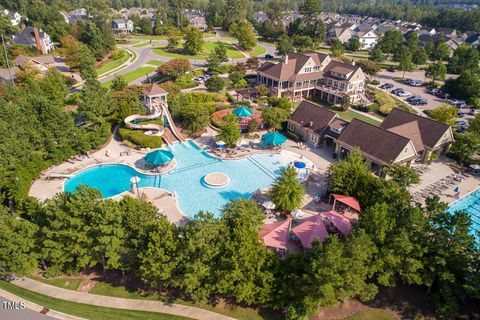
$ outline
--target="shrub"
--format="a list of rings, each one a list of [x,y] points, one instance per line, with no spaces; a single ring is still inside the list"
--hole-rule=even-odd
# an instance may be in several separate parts
[[[298,142],[302,141],[302,137],[296,133],[289,130],[288,129],[285,133],[286,136],[292,140],[293,140],[297,142]]]
[[[198,84],[192,80],[192,75],[190,74],[185,74],[185,75],[178,77],[175,81],[176,84],[180,86],[181,89],[184,89],[196,87]]]
[[[173,94],[180,93],[181,89],[181,87],[177,84],[176,83],[171,81],[168,81],[161,84],[159,85],[170,94]]]
[[[228,92],[226,92],[227,100],[232,103],[236,102],[235,101],[235,100],[232,95]]]
[[[122,139],[126,140],[142,148],[160,148],[163,144],[162,138],[158,136],[146,136],[142,130],[135,130],[127,128],[120,128],[119,133]]]
[[[225,87],[225,83],[223,79],[217,76],[213,76],[207,80],[205,84],[208,90],[211,91],[216,92],[220,91]]]
[[[236,101],[231,104],[235,105],[250,106],[251,104],[251,102],[247,100],[243,100],[239,101]]]
[[[378,85],[381,83],[377,80],[372,80],[370,83],[373,85]]]
[[[210,70],[215,74],[224,74],[232,72],[234,70],[234,66],[232,65],[228,65],[229,64],[225,65],[221,65]]]

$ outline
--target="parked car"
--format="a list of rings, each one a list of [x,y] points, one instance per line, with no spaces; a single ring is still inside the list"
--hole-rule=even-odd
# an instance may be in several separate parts
[[[388,89],[386,90],[393,88],[394,86],[394,85],[390,83],[387,83],[383,84],[379,87],[382,89]]]
[[[480,109],[471,109],[470,114],[471,115],[475,115],[480,114]]]
[[[200,83],[203,83],[205,81],[205,77],[201,76],[199,76],[192,79],[194,82]]]
[[[450,94],[446,93],[442,91],[440,91],[435,95],[438,97],[442,99],[449,99],[451,97]]]
[[[435,87],[430,87],[427,89],[427,93],[433,94],[434,95],[436,94],[441,90]]]
[[[391,91],[393,94],[398,94],[396,93],[401,92],[405,91],[401,88],[397,88]]]
[[[422,97],[417,95],[413,95],[415,96],[411,96],[406,99],[406,101],[410,102],[414,100],[422,99]]]
[[[428,103],[428,101],[426,99],[422,98],[418,99],[417,99],[410,102],[413,105],[427,105]]]
[[[458,111],[457,114],[458,117],[463,117],[467,114],[466,113],[462,111]]]
[[[455,99],[449,99],[448,102],[453,105],[458,106],[466,103],[464,102],[466,101]]]
[[[409,79],[405,80],[405,83],[411,86],[418,87],[422,85],[422,82],[417,80],[416,80]]]
[[[390,72],[394,72],[397,70],[393,67],[389,67],[388,69],[387,67],[387,71]]]
[[[464,127],[468,125],[466,124],[468,124],[466,120],[457,120],[455,124],[456,124],[457,127]]]
[[[464,132],[467,128],[464,126],[456,128],[456,132],[460,133]]]
[[[463,104],[456,106],[460,109],[469,109],[472,107],[470,106],[469,105],[464,103],[465,104]]]
[[[406,97],[411,95],[411,93],[407,91],[401,90],[403,91],[398,91],[400,92],[396,93],[397,96],[402,97]]]
[[[271,55],[269,54],[266,54],[265,57],[266,60],[273,59],[275,58]]]

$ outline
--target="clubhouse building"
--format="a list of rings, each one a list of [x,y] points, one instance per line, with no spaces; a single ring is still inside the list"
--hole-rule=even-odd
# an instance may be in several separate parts
[[[287,97],[294,101],[314,97],[331,104],[342,104],[348,96],[349,103],[361,103],[366,100],[364,95],[365,91],[365,75],[360,67],[354,64],[348,64],[332,59],[329,55],[315,52],[311,52],[306,54],[290,53],[285,56],[283,61],[277,63],[267,62],[260,66],[257,71],[257,84],[262,84],[269,88],[272,96],[281,97]]]
[[[393,109],[380,125],[376,126],[354,118],[351,122],[340,119],[335,112],[331,111],[304,99],[293,113],[288,121],[287,128],[298,135],[312,147],[332,147],[334,156],[343,159],[354,149],[359,149],[372,171],[377,172],[384,166],[393,163],[409,165],[416,160],[427,162],[448,151],[454,139],[451,127],[440,122],[398,109]]]

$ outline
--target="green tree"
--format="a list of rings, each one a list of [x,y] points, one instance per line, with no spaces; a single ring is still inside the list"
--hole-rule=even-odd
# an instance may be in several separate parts
[[[276,48],[276,54],[279,55],[285,55],[289,53],[293,53],[295,50],[293,43],[293,42],[290,37],[286,34],[282,34],[279,39]]]
[[[403,71],[402,79],[403,78],[405,77],[405,73],[408,72],[413,71],[414,67],[414,65],[412,61],[412,54],[406,48],[402,48],[400,54],[398,58],[398,70]]]
[[[269,97],[267,100],[270,107],[276,108],[280,108],[285,110],[289,112],[291,112],[293,108],[293,103],[286,97],[280,97],[282,98],[274,97]]]
[[[213,76],[209,78],[205,83],[206,86],[209,91],[217,92],[223,90],[224,86],[225,88],[225,83],[223,79],[218,76]]]
[[[330,190],[334,193],[338,193],[355,196],[357,191],[364,182],[368,180],[371,174],[370,174],[361,154],[358,150],[355,150],[349,154],[346,160],[336,163],[330,165],[327,172],[327,179]]]
[[[284,109],[277,107],[271,107],[263,109],[262,114],[262,118],[264,123],[268,128],[279,129],[281,128],[283,122],[287,121],[288,118],[290,114],[290,112]]]
[[[226,45],[222,42],[218,42],[217,41],[216,46],[212,52],[208,55],[207,60],[207,64],[210,70],[217,68],[222,62],[224,62],[228,61]]]
[[[435,43],[435,44],[431,55],[432,59],[439,61],[443,61],[447,60],[450,54],[450,47],[446,44],[445,40],[440,40],[436,42]]]
[[[305,0],[303,4],[300,9],[301,13],[302,13],[307,16],[312,16],[317,14],[321,12],[323,4],[321,0]]]
[[[233,36],[237,39],[239,44],[243,49],[248,51],[254,48],[257,43],[256,34],[254,30],[253,26],[249,21],[244,20],[239,22],[238,22],[231,25],[230,30]]]
[[[298,175],[294,167],[289,166],[282,169],[280,175],[274,182],[270,191],[269,195],[272,200],[275,204],[277,209],[288,211],[292,211],[300,207],[303,199],[304,193],[305,192],[303,187],[297,179]]]
[[[337,39],[336,38],[331,41],[331,45],[330,50],[332,54],[332,56],[337,57],[339,57],[343,55],[344,53],[344,47],[342,43]]]
[[[358,38],[357,37],[353,37],[348,41],[347,48],[348,50],[353,51],[358,51],[360,48],[360,42]]]
[[[125,78],[120,75],[115,75],[115,76],[112,80],[112,82],[110,86],[111,89],[114,90],[119,91],[125,89],[128,85],[128,84],[125,79]]]
[[[178,47],[180,43],[180,41],[182,37],[182,32],[178,29],[176,28],[172,28],[168,30],[166,35],[167,37],[168,45],[167,43],[167,48],[172,49],[174,49]]]
[[[210,116],[208,108],[203,104],[196,105],[192,103],[189,103],[182,106],[180,110],[180,117],[184,124],[186,130],[193,134],[197,133],[205,128],[209,124],[210,120]]]
[[[449,60],[447,68],[450,73],[460,74],[462,71],[469,70],[475,73],[479,73],[480,69],[480,53],[476,48],[462,44],[454,51],[452,56]]]
[[[480,97],[480,76],[469,70],[465,70],[467,71],[462,72],[458,78],[454,79],[446,79],[443,89],[447,92],[458,99],[471,100],[473,101],[476,98]]]
[[[460,161],[461,163],[465,163],[467,159],[479,153],[480,151],[480,137],[478,133],[470,132],[466,132],[466,133],[459,135],[452,146],[450,152],[456,156]]]
[[[78,68],[80,72],[80,76],[85,80],[92,79],[96,79],[97,75],[95,67],[95,59],[91,52],[89,48],[81,43],[78,43],[76,49],[75,56],[76,54],[76,63],[74,67]]]
[[[199,29],[194,27],[187,27],[184,32],[184,42],[185,40],[183,47],[186,51],[194,55],[195,55],[202,51],[203,46],[205,42],[204,41],[203,36]]]
[[[381,63],[385,60],[385,56],[382,50],[377,46],[375,48],[370,51],[369,59],[377,63]]]
[[[454,106],[447,104],[442,104],[442,105],[432,110],[428,110],[428,115],[432,118],[442,123],[447,124],[451,126],[454,126],[457,119],[457,108]]]
[[[383,169],[384,173],[386,174],[394,181],[400,186],[406,188],[412,185],[418,184],[420,181],[420,175],[416,171],[411,168],[404,165],[398,164],[390,164]]]
[[[225,142],[228,146],[232,147],[236,145],[237,141],[240,139],[241,135],[240,127],[238,126],[236,116],[234,120],[235,121],[228,121],[224,124],[220,126],[219,131],[218,139],[219,139]]]
[[[80,99],[78,111],[87,115],[90,119],[95,120],[102,118],[104,116],[110,115],[113,111],[113,105],[111,97],[107,89],[102,87],[100,83],[97,80],[89,79],[85,84],[82,90]]]
[[[411,51],[413,52],[412,62],[417,66],[426,64],[426,63],[428,59],[427,53],[426,53],[424,48],[422,47],[418,47],[415,51]]]
[[[0,219],[3,223],[0,223],[0,277],[22,276],[27,275],[34,270],[37,265],[36,254],[34,253],[35,243],[35,234],[38,229],[36,225],[13,215],[7,212],[4,206],[0,206]]]
[[[376,47],[378,47],[382,52],[390,54],[394,54],[400,50],[403,42],[403,37],[402,33],[398,30],[394,29],[388,31],[382,36],[378,42]]]
[[[425,76],[433,80],[431,81],[434,82],[437,80],[444,80],[446,75],[447,70],[445,66],[442,62],[436,62],[432,64],[429,64],[426,70],[425,71]]]
[[[169,61],[163,64],[157,69],[157,73],[161,75],[171,79],[175,79],[183,75],[188,71],[192,68],[191,67],[190,62],[186,59],[181,58],[177,58]]]

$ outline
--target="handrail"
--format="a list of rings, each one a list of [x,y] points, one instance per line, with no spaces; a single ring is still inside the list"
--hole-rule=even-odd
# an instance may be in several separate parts
[[[211,165],[221,161],[220,159],[215,159],[208,162],[202,163],[201,163],[193,165],[177,170],[170,171],[169,174],[174,174],[179,173],[193,169],[194,169]]]

